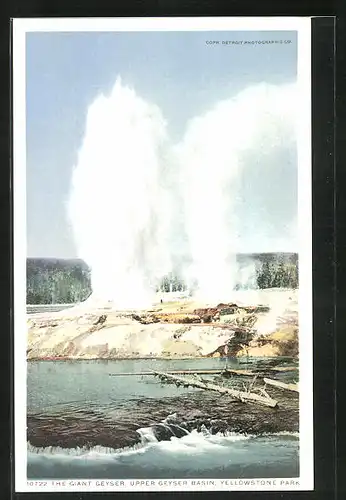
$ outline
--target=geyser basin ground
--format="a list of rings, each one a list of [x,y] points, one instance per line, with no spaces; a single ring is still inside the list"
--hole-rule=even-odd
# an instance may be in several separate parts
[[[67,359],[108,359],[131,358],[194,358],[223,354],[218,349],[226,344],[233,335],[235,331],[251,314],[232,314],[221,317],[215,322],[202,323],[195,312],[202,308],[207,308],[216,304],[203,304],[187,299],[174,300],[166,293],[161,304],[159,296],[157,302],[149,311],[121,311],[113,309],[111,304],[101,304],[90,301],[70,309],[56,313],[33,314],[28,316],[28,342],[27,353],[28,359],[62,358]],[[234,352],[239,356],[296,356],[298,352],[298,313],[297,290],[258,290],[234,293],[231,301],[239,306],[247,306],[268,305],[269,311],[255,314],[254,329],[256,333],[246,349],[240,348]]]

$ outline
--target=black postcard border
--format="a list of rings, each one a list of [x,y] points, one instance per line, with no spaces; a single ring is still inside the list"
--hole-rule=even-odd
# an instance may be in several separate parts
[[[336,270],[335,223],[335,108],[334,95],[335,89],[334,28],[335,18],[324,18],[312,19],[312,125],[313,165],[312,179],[313,187],[313,288],[314,310],[314,423],[315,445],[315,490],[311,492],[237,492],[193,493],[193,496],[216,495],[221,498],[269,498],[310,498],[320,499],[333,498],[335,493],[336,466],[335,443],[335,365],[336,358],[334,327],[336,298],[335,279]],[[10,42],[10,25],[7,17],[7,30],[1,30],[1,60],[3,68],[2,74],[8,75],[8,80],[0,80],[4,88],[2,94],[2,121],[9,133],[0,135],[3,165],[9,165],[9,170],[3,167],[1,171],[5,176],[1,183],[1,212],[3,221],[1,239],[8,242],[7,248],[2,247],[2,266],[1,283],[5,283],[2,305],[4,309],[3,318],[7,319],[3,334],[10,333],[6,336],[7,346],[0,351],[3,357],[1,367],[10,379],[9,392],[0,407],[2,414],[2,442],[8,446],[1,446],[2,464],[2,491],[9,493],[4,498],[59,498],[101,498],[115,493],[14,493],[13,420],[13,321],[12,209],[12,121],[12,106]],[[63,1],[56,7],[45,5],[41,2],[11,3],[10,17],[24,17],[87,16],[81,8],[64,8]],[[172,2],[166,13],[160,7],[154,12],[142,12],[141,3],[137,2],[133,8],[121,8],[107,14],[114,15],[172,15]],[[209,15],[205,2],[201,2],[196,12],[196,3],[185,2],[186,9],[173,9],[174,15]],[[141,496],[170,498],[178,493],[160,493],[141,492],[116,494],[133,498]],[[298,10],[288,15],[309,15],[306,2],[301,2]],[[190,493],[179,493],[179,497],[188,497]],[[239,15],[234,8],[228,15]],[[262,8],[261,17],[270,13]],[[239,11],[244,15],[243,3]],[[107,15],[99,12],[98,17]]]

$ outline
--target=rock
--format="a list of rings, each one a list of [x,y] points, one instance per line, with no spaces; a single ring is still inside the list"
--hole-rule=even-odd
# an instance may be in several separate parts
[[[225,307],[221,309],[220,310],[219,312],[220,316],[229,315],[233,315],[237,312],[238,308],[232,307]]]
[[[104,314],[100,316],[99,317],[96,321],[95,323],[94,321],[94,325],[100,325],[104,324],[107,319],[107,315],[105,314]]]
[[[140,316],[136,314],[134,314],[130,317],[135,320],[141,323],[142,324],[149,324],[156,323],[160,322],[160,319],[154,314],[145,314]]]
[[[206,314],[201,317],[203,318],[201,318],[203,323],[209,323],[211,322],[213,318],[211,314]]]
[[[259,305],[257,306],[251,306],[243,307],[242,309],[248,313],[250,314],[253,313],[263,313],[270,312],[270,307],[265,305]]]
[[[219,318],[220,323],[233,323],[235,318],[234,317],[234,313],[230,314],[221,315]]]
[[[201,323],[201,319],[199,315],[195,314],[187,313],[175,313],[167,314],[169,313],[158,314],[159,321],[163,323],[183,324],[196,323]]]

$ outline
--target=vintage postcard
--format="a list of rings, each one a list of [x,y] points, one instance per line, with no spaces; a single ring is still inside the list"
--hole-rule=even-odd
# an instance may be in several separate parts
[[[313,490],[311,191],[310,18],[267,18],[14,19],[13,24],[14,229],[15,318],[15,487],[17,492],[130,491]]]

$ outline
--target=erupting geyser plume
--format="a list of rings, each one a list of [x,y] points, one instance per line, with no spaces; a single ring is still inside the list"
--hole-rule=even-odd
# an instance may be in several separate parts
[[[213,109],[204,115],[191,120],[182,143],[178,147],[178,153],[182,170],[182,184],[185,195],[185,219],[193,265],[190,271],[198,281],[199,288],[198,292],[204,300],[224,300],[229,296],[239,278],[237,271],[236,253],[244,251],[244,231],[240,238],[240,231],[245,219],[244,209],[239,208],[237,201],[243,198],[249,206],[251,199],[246,200],[243,183],[254,183],[253,176],[259,168],[263,169],[262,176],[269,182],[284,160],[277,154],[285,150],[287,157],[291,147],[294,152],[295,132],[295,85],[276,86],[261,84],[246,89],[231,99],[219,102]],[[256,232],[259,240],[254,251],[259,251],[261,237],[263,238],[268,221],[263,218],[260,222],[260,229],[251,226],[248,231]],[[280,187],[275,183],[272,189],[264,188],[261,209],[268,206],[268,198],[273,198]],[[275,239],[280,240],[288,236],[284,234],[275,234]],[[280,205],[274,204],[273,210],[280,211]],[[265,251],[277,251],[273,246]],[[272,236],[270,244],[275,245]],[[283,198],[279,204],[286,203]]]
[[[168,242],[168,230],[170,226],[169,199],[163,189],[163,182],[167,142],[165,122],[158,108],[144,101],[118,79],[109,97],[99,96],[89,108],[84,140],[73,175],[72,192],[69,208],[79,255],[91,267],[93,296],[100,300],[112,300],[119,307],[146,307],[151,303],[153,292],[160,278],[171,269]]]
[[[247,186],[252,183],[251,196],[256,196],[255,173],[269,180],[288,151],[295,156],[295,139],[296,103],[294,85],[275,86],[263,84],[250,87],[231,99],[220,102],[205,114],[190,121],[182,141],[177,145],[170,144],[164,119],[159,109],[145,101],[118,79],[110,95],[98,97],[89,108],[84,139],[74,171],[69,209],[79,255],[91,267],[93,295],[101,300],[112,300],[117,307],[146,307],[151,303],[155,289],[163,277],[174,268],[188,281],[198,282],[198,296],[207,301],[229,300],[239,276],[235,253],[243,251],[244,227],[243,207],[238,200],[246,200]],[[253,227],[247,229],[256,243],[266,237],[274,245],[270,227],[270,218],[273,211],[281,210],[278,203],[270,204],[270,199],[276,195],[267,191],[261,203],[267,208],[268,221],[264,210]],[[280,242],[295,232],[296,212],[285,222],[289,228],[274,236]],[[285,190],[280,191],[277,181],[274,188],[284,197]]]

